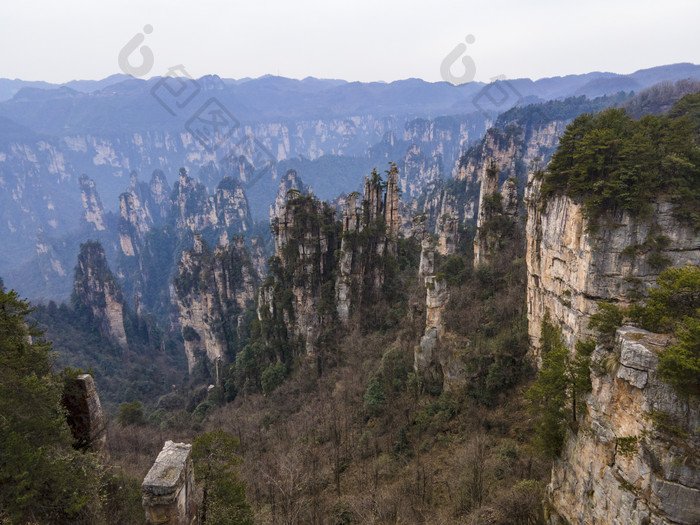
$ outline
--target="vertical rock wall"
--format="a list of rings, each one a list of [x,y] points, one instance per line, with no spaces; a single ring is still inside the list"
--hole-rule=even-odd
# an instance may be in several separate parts
[[[700,265],[700,234],[681,224],[674,218],[670,203],[664,200],[654,201],[651,219],[637,219],[624,212],[609,214],[595,233],[590,232],[581,205],[566,196],[556,195],[544,202],[540,195],[540,181],[533,181],[526,194],[527,214],[528,321],[533,358],[539,357],[540,328],[546,312],[561,326],[568,345],[571,349],[577,339],[584,339],[594,334],[588,329],[588,320],[597,310],[597,302],[608,301],[624,307],[643,297],[654,284],[663,267],[654,266],[652,255],[666,261],[671,266]],[[650,245],[649,240],[664,240]]]
[[[550,523],[627,525],[631,523],[657,525],[683,524],[687,525],[700,523],[700,405],[696,399],[680,399],[668,384],[662,383],[657,374],[657,353],[669,343],[669,337],[630,327],[624,327],[617,330],[614,352],[620,360],[610,371],[608,351],[599,346],[593,354],[592,391],[586,400],[587,413],[576,433],[570,432],[562,456],[554,462],[551,482],[547,488],[548,505],[551,510]],[[676,427],[674,432],[656,424],[654,420],[661,417],[668,427]]]
[[[253,307],[259,279],[241,237],[234,237],[233,242],[226,246],[219,246],[212,252],[206,245],[200,235],[196,235],[193,249],[183,253],[175,280],[176,302],[190,373],[193,369],[199,354],[204,353],[211,362],[225,359],[232,335],[237,334],[238,326],[246,309]]]
[[[124,324],[124,300],[122,290],[108,266],[102,246],[97,242],[89,241],[81,245],[78,261],[75,271],[74,296],[78,302],[91,310],[94,317],[100,324],[101,332],[112,339],[123,348],[127,348],[127,339]]]

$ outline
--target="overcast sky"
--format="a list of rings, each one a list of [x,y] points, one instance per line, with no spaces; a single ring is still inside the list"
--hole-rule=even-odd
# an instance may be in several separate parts
[[[419,77],[429,81],[440,81],[440,65],[444,57],[471,34],[475,39],[465,52],[476,64],[476,80],[486,81],[495,76],[538,78],[596,71],[630,73],[638,69],[678,62],[700,63],[700,0],[492,0],[488,1],[334,0],[177,1],[171,0],[4,0],[0,6],[0,77],[63,82],[75,79],[99,79],[120,71],[117,58],[121,49],[148,24],[154,29],[142,42],[153,52],[154,64],[146,77],[165,73],[169,67],[182,64],[193,77],[213,73],[230,78],[256,77],[269,73],[298,79],[308,76],[366,81]],[[131,62],[138,65],[142,59],[137,53]],[[452,70],[455,75],[461,74],[459,62]]]

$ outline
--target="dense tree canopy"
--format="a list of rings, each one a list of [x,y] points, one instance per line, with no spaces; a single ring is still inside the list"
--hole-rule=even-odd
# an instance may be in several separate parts
[[[51,372],[51,345],[42,338],[42,333],[26,321],[31,309],[28,302],[21,300],[14,291],[7,291],[0,287],[0,444],[0,522],[4,517],[12,522],[43,522],[58,523],[87,521],[94,510],[90,508],[95,499],[93,492],[96,485],[90,482],[97,475],[97,464],[92,457],[73,450],[69,431],[61,404],[61,384]]]
[[[650,215],[652,201],[661,194],[667,195],[673,205],[677,218],[700,229],[700,101],[700,94],[686,96],[677,103],[668,115],[656,116],[648,115],[639,120],[632,120],[623,109],[609,109],[597,115],[585,114],[575,119],[560,139],[560,146],[552,158],[542,184],[542,195],[546,198],[556,193],[562,193],[581,200],[593,227],[605,211],[624,210],[638,216]]]

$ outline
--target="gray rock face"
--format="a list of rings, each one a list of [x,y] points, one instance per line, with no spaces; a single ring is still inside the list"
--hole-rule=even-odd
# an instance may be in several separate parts
[[[700,522],[700,404],[697,399],[679,399],[671,387],[660,380],[657,374],[658,354],[669,342],[669,337],[630,327],[623,327],[617,330],[614,352],[620,355],[617,371],[606,372],[602,364],[610,354],[600,345],[592,356],[592,390],[586,401],[587,412],[577,433],[570,433],[562,457],[554,463],[551,482],[547,489],[547,500],[554,510],[550,518],[551,523],[587,524],[592,523],[621,525],[631,523],[668,524],[695,524]]]
[[[69,383],[63,393],[63,404],[68,412],[68,423],[78,448],[84,448],[96,452],[106,452],[105,447],[106,440],[105,423],[100,400],[96,390],[93,378],[88,374],[82,374]]]
[[[81,191],[81,197],[83,205],[83,211],[82,220],[89,224],[92,224],[96,231],[101,231],[105,230],[105,212],[98,193],[96,187],[94,180],[90,179],[86,175],[82,175],[79,180]]]
[[[252,308],[259,281],[259,277],[242,238],[236,237],[226,246],[219,246],[212,252],[206,249],[200,235],[195,235],[194,249],[184,252],[178,266],[178,275],[175,280],[176,304],[184,339],[189,371],[192,372],[200,352],[204,353],[212,363],[225,357],[227,346],[226,332],[235,334],[246,308]]]
[[[280,210],[286,201],[287,195],[290,190],[295,190],[304,195],[308,194],[310,190],[309,186],[303,183],[302,179],[297,174],[296,170],[290,169],[286,173],[281,179],[278,189],[277,195],[273,203],[270,207],[270,220],[272,220],[280,215]]]
[[[386,192],[378,182],[366,177],[363,198],[359,201],[359,193],[353,192],[348,196],[342,213],[342,221],[343,233],[338,264],[338,277],[336,281],[336,298],[339,317],[344,323],[348,320],[353,302],[357,303],[360,294],[373,292],[370,290],[362,290],[363,282],[367,282],[366,276],[369,272],[373,274],[369,280],[372,284],[373,290],[379,290],[384,280],[383,272],[372,266],[367,266],[367,257],[372,255],[367,251],[373,249],[379,258],[385,253],[396,255],[396,245],[401,225],[399,210],[398,184],[399,174],[396,167],[392,167],[388,175]],[[377,239],[375,246],[369,247],[357,242],[357,234],[374,224],[379,217],[383,217],[386,230],[381,239]],[[355,293],[351,293],[354,287]]]
[[[126,348],[128,344],[124,324],[124,299],[122,290],[108,266],[102,246],[96,242],[88,241],[82,245],[75,271],[74,292],[78,300],[92,311],[95,318],[100,324],[100,331],[111,338],[122,348]]]
[[[190,456],[192,445],[167,441],[142,483],[142,504],[145,510],[147,523],[163,525],[189,525],[195,522],[196,513],[194,475],[192,463]]]
[[[540,330],[544,314],[548,311],[553,321],[560,324],[569,347],[573,349],[574,341],[594,335],[588,328],[589,317],[597,311],[597,302],[610,300],[620,306],[629,306],[653,287],[662,268],[650,264],[650,250],[643,247],[647,240],[660,237],[666,239],[657,254],[668,261],[670,266],[700,265],[700,234],[675,220],[670,203],[662,200],[653,203],[652,220],[640,220],[620,212],[605,218],[605,222],[596,233],[588,232],[582,206],[564,195],[552,196],[545,205],[540,197],[540,181],[533,181],[526,194],[527,218],[528,317],[532,355],[538,359]]]

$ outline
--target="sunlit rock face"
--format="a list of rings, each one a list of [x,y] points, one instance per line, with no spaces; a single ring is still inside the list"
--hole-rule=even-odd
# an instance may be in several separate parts
[[[588,328],[589,317],[597,311],[597,302],[611,301],[621,306],[628,306],[647,294],[649,288],[654,286],[657,278],[663,267],[654,264],[654,260],[663,260],[668,266],[700,265],[700,235],[674,218],[671,204],[661,199],[653,203],[652,219],[638,219],[620,211],[605,217],[595,233],[590,231],[581,205],[565,195],[556,195],[544,202],[540,195],[540,181],[533,181],[526,195],[527,209],[527,221],[528,317],[532,357],[539,358],[540,329],[546,312],[561,326],[567,342],[572,349],[575,341],[594,335]],[[655,249],[642,247],[652,239],[663,238],[663,242],[655,244]]]
[[[700,522],[700,421],[700,404],[697,399],[680,399],[670,386],[659,379],[657,353],[669,344],[669,337],[630,327],[618,328],[612,354],[619,357],[611,367],[610,352],[599,345],[592,357],[592,390],[586,401],[587,413],[581,421],[577,432],[570,432],[561,457],[555,461],[551,481],[546,491],[548,506],[551,510],[550,523],[588,524],[593,523],[621,525],[630,523],[665,524],[694,524]],[[662,419],[666,427],[657,424]]]
[[[212,362],[227,359],[231,336],[237,332],[242,322],[245,310],[253,307],[259,281],[258,275],[241,237],[234,237],[232,242],[225,246],[219,245],[212,252],[200,236],[196,234],[193,249],[184,252],[178,266],[178,274],[175,278],[175,303],[177,308],[179,324],[182,330],[190,374],[198,360],[203,355]]]
[[[99,324],[102,334],[110,338],[122,348],[126,349],[128,345],[124,324],[124,297],[120,286],[108,266],[102,246],[96,242],[88,241],[82,245],[75,270],[74,295],[78,302],[91,310],[93,316]]]

